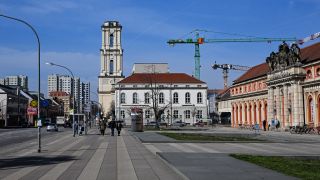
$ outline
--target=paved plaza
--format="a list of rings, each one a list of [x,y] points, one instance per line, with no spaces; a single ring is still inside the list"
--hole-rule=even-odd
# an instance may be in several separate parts
[[[290,134],[287,132],[259,132],[260,135],[256,135],[254,131],[241,130],[229,128],[211,128],[206,131],[184,131],[192,133],[242,134],[246,135],[250,134],[262,139],[268,139],[268,142],[219,142],[212,143],[180,142],[160,135],[155,132],[148,131],[140,133],[124,129],[121,136],[110,136],[109,132],[104,136],[99,135],[97,128],[93,128],[88,131],[88,135],[72,137],[71,131],[58,132],[51,136],[45,136],[43,139],[42,153],[36,153],[37,148],[36,139],[33,139],[20,143],[1,146],[0,155],[0,179],[69,179],[108,179],[129,180],[140,179],[138,180],[161,179],[171,180],[178,179],[289,179],[296,179],[250,163],[235,159],[229,156],[230,153],[254,154],[263,155],[308,156],[320,156],[320,136],[312,135],[304,135]],[[4,137],[8,132],[0,133],[0,137]]]

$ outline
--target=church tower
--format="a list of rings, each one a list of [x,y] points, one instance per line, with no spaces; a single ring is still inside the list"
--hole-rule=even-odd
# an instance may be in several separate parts
[[[111,105],[114,106],[115,94],[115,84],[120,81],[124,78],[123,73],[123,50],[121,44],[121,33],[122,27],[120,23],[116,21],[107,21],[101,26],[102,32],[102,45],[100,51],[100,56],[101,66],[99,78],[99,87],[98,91],[99,97],[99,102],[102,106],[102,112],[104,113],[104,117],[108,116],[107,115],[112,109]]]

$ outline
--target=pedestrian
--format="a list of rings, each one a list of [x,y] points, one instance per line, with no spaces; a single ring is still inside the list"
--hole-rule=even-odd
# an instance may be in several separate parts
[[[105,136],[103,135],[105,135],[105,131],[106,125],[105,121],[101,120],[103,121],[100,121],[100,125],[99,123],[101,135]]]
[[[117,126],[116,128],[118,132],[118,136],[120,136],[120,131],[121,133],[122,125],[120,121],[119,123],[118,121]]]
[[[276,124],[276,129],[280,128],[280,121],[279,120],[275,120],[277,121]]]
[[[109,122],[109,126],[111,130],[111,136],[114,136],[114,129],[116,128],[116,124],[114,120],[113,120]]]
[[[265,132],[266,130],[266,122],[267,124],[266,120],[263,120],[263,126]]]

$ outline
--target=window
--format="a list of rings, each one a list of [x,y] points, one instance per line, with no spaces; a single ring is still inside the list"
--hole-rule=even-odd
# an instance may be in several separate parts
[[[185,117],[186,119],[190,119],[190,110],[186,110],[185,113]]]
[[[178,100],[178,93],[176,91],[173,95],[173,102],[174,104],[178,104],[179,103]]]
[[[133,104],[137,104],[138,102],[138,97],[137,93],[133,93],[133,101],[132,99]]]
[[[202,110],[198,110],[196,116],[197,119],[201,119],[202,117]]]
[[[150,118],[150,110],[146,110],[145,113],[145,118]]]
[[[121,104],[125,104],[125,93],[121,93],[120,98],[120,102]]]
[[[191,86],[190,85],[186,85],[187,88]]]
[[[164,85],[159,85],[159,88],[164,88]]]
[[[185,104],[190,104],[190,93],[188,91],[185,95]]]
[[[197,94],[197,103],[200,104],[202,103],[202,95],[199,91]]]
[[[113,74],[113,69],[114,71],[113,66],[113,60],[110,60],[109,69],[110,74]]]
[[[312,71],[311,70],[307,70],[307,78],[312,78]]]
[[[125,119],[125,112],[126,111],[122,110],[120,112],[120,117],[121,119]]]
[[[174,85],[174,87],[178,87],[178,85]]]
[[[133,85],[133,88],[137,88],[137,85]]]
[[[150,97],[149,93],[145,93],[145,104],[149,104],[150,102]]]
[[[177,119],[179,114],[179,111],[178,110],[174,110],[173,113],[173,118]]]
[[[197,87],[203,87],[201,85],[197,85]]]
[[[109,41],[110,47],[113,47],[114,43],[114,35],[112,33],[109,38]]]
[[[320,76],[320,67],[316,69],[316,72],[317,76]]]
[[[159,95],[159,104],[164,104],[164,95],[165,94],[161,93]]]

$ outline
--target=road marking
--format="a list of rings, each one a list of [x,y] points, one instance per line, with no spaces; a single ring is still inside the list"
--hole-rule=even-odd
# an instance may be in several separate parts
[[[28,174],[34,170],[40,167],[41,166],[34,166],[32,167],[28,167],[20,169],[20,170],[15,172],[4,178],[4,180],[6,180],[19,179]],[[81,138],[78,138],[78,139],[70,144],[69,144],[66,146],[65,146],[61,149],[60,150],[50,154],[49,155],[57,156],[61,154],[65,151],[69,149],[78,143],[79,143],[85,139]]]
[[[134,169],[132,162],[129,155],[123,139],[121,135],[120,137],[117,138],[117,174],[118,180],[138,180],[137,176]]]
[[[108,143],[106,142],[102,142],[99,147],[96,151],[95,153],[82,171],[82,172],[78,178],[78,180],[93,180],[97,179],[102,163],[107,149]]]
[[[157,148],[152,144],[148,143],[143,144],[145,145],[145,146],[151,153],[156,154],[158,152],[163,152]]]
[[[43,176],[38,180],[49,180],[58,179],[72,164],[76,161],[74,160],[71,161],[65,162],[64,163],[60,163],[54,167],[54,168],[49,171]],[[84,146],[83,146],[78,150],[71,155],[72,156],[78,157],[82,155],[90,146],[86,145]]]
[[[222,152],[213,149],[200,146],[200,144],[196,144],[198,145],[191,143],[186,143],[186,145],[202,151],[212,153],[220,153]]]
[[[51,142],[45,145],[48,146],[57,142],[62,141],[70,137],[68,136],[70,135],[65,135],[65,136],[59,139],[55,139],[57,140]]]
[[[179,150],[183,152],[188,152],[191,153],[196,151],[191,150],[193,149],[187,148],[179,144],[175,143],[169,143],[169,145],[174,147]]]

